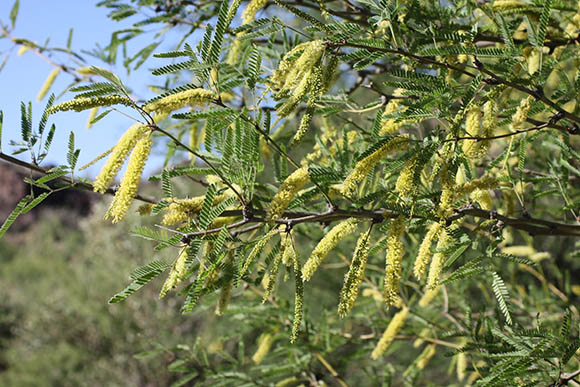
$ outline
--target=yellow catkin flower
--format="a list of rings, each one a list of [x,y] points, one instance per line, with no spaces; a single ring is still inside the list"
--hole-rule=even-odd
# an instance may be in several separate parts
[[[29,46],[22,44],[22,46],[21,44],[17,53],[18,56],[22,56],[25,53],[31,49]]]
[[[167,225],[172,225],[182,223],[188,220],[201,211],[203,204],[205,200],[205,196],[199,196],[197,197],[182,199],[170,198],[164,199],[170,203],[165,209],[167,212],[162,220],[162,224]],[[218,205],[232,195],[234,192],[229,189],[223,193],[215,196],[213,201],[213,205]],[[219,227],[220,222],[216,219],[217,225],[214,227]]]
[[[263,334],[259,340],[258,347],[256,351],[252,357],[252,361],[256,364],[260,364],[269,352],[271,347],[273,343],[273,338],[271,334]]]
[[[130,157],[126,171],[120,183],[119,189],[116,193],[112,204],[105,218],[112,218],[113,223],[118,222],[124,218],[134,198],[137,194],[139,185],[144,167],[150,153],[153,144],[152,135],[150,134],[138,141]]]
[[[414,340],[413,345],[414,348],[418,348],[423,345],[424,341],[425,342],[424,338],[429,336],[430,330],[430,328],[423,328],[420,332],[417,338]]]
[[[54,69],[49,73],[49,74],[41,88],[37,96],[37,100],[40,101],[44,98],[54,83],[62,68],[58,67]]]
[[[291,343],[295,343],[298,337],[303,316],[303,310],[304,286],[302,274],[298,258],[295,253],[293,256],[293,263],[295,279],[295,305],[294,316],[291,335],[290,340]]]
[[[287,53],[284,56],[280,62],[277,69],[274,71],[270,81],[275,89],[282,89],[285,83],[288,74],[292,68],[296,59],[297,58],[293,58],[294,54],[305,50],[305,48],[309,46],[311,42],[304,42],[296,46]]]
[[[406,120],[402,120],[398,122],[393,118],[386,118],[382,120],[381,127],[378,133],[380,137],[388,134],[392,134],[398,131],[406,122]],[[385,107],[383,115],[389,115],[395,113],[400,110],[406,110],[406,106],[401,107],[400,103],[400,99],[396,98],[391,98]],[[398,88],[393,93],[393,95],[401,95],[404,91],[404,89]]]
[[[76,98],[72,100],[55,105],[47,109],[47,114],[53,114],[60,111],[75,111],[79,112],[85,110],[91,109],[95,107],[117,105],[134,106],[134,102],[130,99],[126,97],[118,95],[113,95],[109,96]]]
[[[284,251],[285,246],[282,244],[280,251],[276,256],[273,263],[267,279],[266,289],[261,303],[265,303],[270,297],[273,291],[278,275],[280,264],[282,262],[282,258]]]
[[[421,370],[424,369],[430,360],[436,353],[436,345],[434,344],[428,344],[423,351],[419,356],[418,360],[416,364],[417,368]]]
[[[292,266],[294,261],[296,257],[296,253],[294,247],[292,243],[292,237],[291,233],[283,232],[285,227],[286,226],[281,226],[281,247],[283,251],[282,258],[282,263],[287,267]]]
[[[272,200],[269,207],[267,216],[269,220],[275,220],[281,217],[288,206],[298,191],[308,183],[310,179],[308,169],[306,166],[298,169],[289,175],[281,185],[278,191]]]
[[[404,254],[403,245],[401,238],[405,230],[404,220],[404,216],[400,216],[391,223],[388,231],[387,238],[386,263],[384,286],[383,292],[386,305],[391,306],[395,305],[399,299],[400,284],[402,265],[402,259]]]
[[[464,352],[460,352],[462,353],[457,354],[456,363],[456,368],[457,378],[459,381],[463,381],[465,379],[466,375],[466,370],[468,365],[467,356]]]
[[[369,241],[370,229],[369,232],[361,234],[358,239],[351,264],[342,289],[340,293],[340,298],[338,308],[338,312],[339,316],[344,318],[350,311],[353,307],[358,296],[365,270],[369,252]]]
[[[494,100],[488,100],[483,106],[483,115],[482,124],[479,131],[476,135],[483,138],[492,137],[497,126],[496,105]],[[463,144],[463,149],[469,158],[474,159],[478,159],[487,154],[490,144],[490,140],[484,140],[473,142],[468,148],[468,144],[472,141],[468,141]],[[474,135],[470,131],[469,134]]]
[[[123,164],[139,140],[146,132],[146,127],[140,123],[136,123],[129,128],[123,135],[113,149],[109,158],[95,179],[93,186],[94,192],[105,193]]]
[[[144,106],[143,109],[148,112],[169,113],[187,106],[198,106],[213,101],[216,97],[211,91],[200,88],[195,88],[169,95],[154,101]]]
[[[428,275],[427,282],[427,289],[432,290],[436,289],[439,285],[440,277],[447,254],[443,250],[451,244],[452,239],[445,229],[442,230],[437,246],[437,251],[434,255],[431,262]]]
[[[410,310],[406,307],[403,307],[398,313],[396,313],[383,334],[377,345],[371,354],[371,358],[375,360],[382,356],[386,351],[389,347],[393,341],[395,337],[399,332],[403,326]]]
[[[304,83],[306,77],[307,79],[320,60],[325,50],[325,43],[321,40],[314,40],[309,42],[304,46],[304,50],[298,59],[296,59],[294,63],[288,63],[286,68],[284,68],[286,74],[275,73],[273,78],[277,80],[276,75],[283,76],[283,84],[279,91],[283,93],[296,88],[299,83]]]
[[[468,195],[477,190],[484,190],[496,188],[499,184],[497,178],[490,176],[483,176],[485,177],[478,178],[461,185],[455,187],[455,197],[459,198],[463,196]]]
[[[480,135],[481,129],[480,131],[481,108],[477,105],[473,105],[467,113],[466,118],[466,124],[465,122],[467,136],[476,137]],[[464,152],[468,157],[472,158],[477,152],[477,145],[478,141],[474,140],[464,140],[462,144],[462,148]]]
[[[305,96],[309,94],[309,103],[308,101],[309,112],[312,113],[316,98],[321,94],[322,88],[321,84],[322,78],[322,70],[320,66],[314,66],[311,70],[304,73],[301,79],[287,101],[278,108],[278,115],[284,117],[291,113],[302,100]],[[293,143],[299,142],[301,138],[306,132],[309,121],[308,114],[303,117],[307,121],[301,122],[300,127],[296,134],[296,138],[294,139]]]
[[[255,18],[256,13],[261,9],[267,4],[267,0],[251,0],[243,11],[242,16],[243,19],[242,24],[246,24],[252,22]]]
[[[430,305],[433,300],[438,294],[440,290],[440,286],[436,286],[435,288],[431,289],[427,289],[423,296],[422,297],[419,301],[419,306],[423,308],[424,308]]]
[[[182,280],[186,273],[187,252],[187,248],[184,248],[172,266],[169,274],[160,292],[159,298],[162,298],[172,289],[176,287]]]
[[[92,127],[92,122],[95,118],[97,115],[98,111],[98,107],[95,107],[90,110],[89,116],[87,120],[86,128],[89,129]]]
[[[404,167],[400,173],[397,179],[395,187],[395,191],[399,193],[401,197],[405,198],[409,197],[414,196],[417,191],[417,186],[415,183],[415,175],[418,165],[418,159],[416,155],[406,162]]]
[[[419,248],[418,254],[414,264],[414,268],[413,272],[415,277],[419,280],[422,280],[425,274],[427,266],[431,258],[431,249],[432,243],[438,240],[441,229],[441,223],[433,223],[430,227],[423,240]]]
[[[529,96],[521,101],[521,102],[512,118],[512,128],[514,131],[523,129],[525,123],[529,113],[533,99],[531,96]]]
[[[402,136],[398,136],[392,138],[379,148],[358,162],[344,181],[341,188],[341,192],[345,195],[349,196],[355,191],[361,181],[365,178],[375,165],[386,157],[386,156],[395,151],[405,149],[409,142],[409,138]]]
[[[353,218],[350,218],[337,225],[328,232],[317,245],[312,252],[309,258],[302,269],[302,274],[305,280],[309,280],[330,251],[336,247],[338,243],[356,230],[357,219]]]

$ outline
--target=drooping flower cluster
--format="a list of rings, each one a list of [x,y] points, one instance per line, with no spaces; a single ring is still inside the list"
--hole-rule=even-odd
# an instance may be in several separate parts
[[[413,272],[415,277],[419,280],[422,280],[425,274],[426,270],[431,258],[431,249],[432,243],[438,240],[441,229],[441,224],[436,222],[436,223],[431,224],[419,248],[418,254],[414,264],[414,268]]]
[[[187,106],[199,106],[212,101],[216,98],[213,92],[200,88],[196,88],[179,92],[156,100],[144,106],[143,109],[148,112],[155,112],[159,114],[166,114]]]
[[[401,238],[405,230],[404,220],[403,216],[398,216],[390,225],[387,236],[386,264],[383,293],[385,302],[387,306],[394,306],[399,300],[400,283],[402,266],[402,259],[404,254],[403,245]]]
[[[261,9],[267,4],[267,0],[251,0],[248,4],[244,10],[242,14],[243,21],[242,24],[246,24],[252,22],[255,18],[256,13]]]
[[[43,99],[54,83],[62,68],[58,67],[57,67],[50,72],[47,78],[41,88],[37,96],[37,100],[40,101]]]
[[[396,133],[407,121],[405,120],[398,120],[394,118],[384,118],[382,121],[380,130],[379,131],[379,136]],[[399,98],[391,98],[385,107],[383,115],[389,115],[397,112],[398,111],[403,111],[408,108],[405,106],[401,106]],[[403,93],[404,89],[398,88],[392,93],[397,96]]]
[[[123,164],[137,143],[147,132],[147,127],[140,123],[136,123],[131,126],[123,135],[113,149],[109,158],[95,179],[93,186],[94,192],[104,193],[113,181]]]
[[[432,290],[436,289],[439,285],[440,278],[444,263],[448,253],[445,249],[450,245],[453,239],[444,228],[441,232],[436,249],[437,251],[433,256],[429,269],[427,281],[427,289]]]
[[[302,274],[305,280],[309,280],[322,262],[333,248],[334,249],[339,242],[356,230],[357,220],[356,218],[350,218],[340,223],[330,230],[321,240],[313,250],[310,257],[302,268]]]
[[[176,287],[182,280],[186,273],[187,252],[187,248],[183,248],[178,257],[172,266],[169,274],[160,292],[159,298],[162,298],[172,289]]]
[[[404,306],[398,313],[396,313],[383,334],[377,345],[371,354],[371,357],[374,361],[384,354],[394,340],[396,335],[397,335],[403,326],[407,318],[409,311],[408,307]]]
[[[278,108],[278,113],[282,118],[291,113],[304,97],[310,94],[313,100],[321,93],[323,73],[321,69],[321,59],[325,50],[325,44],[320,40],[314,40],[297,45],[284,56],[277,70],[275,70],[270,80],[273,87],[278,91],[274,98],[279,99],[284,97],[288,97],[287,101]]]
[[[286,178],[284,182],[281,185],[278,191],[270,203],[267,216],[269,220],[275,220],[281,217],[288,206],[298,191],[310,181],[309,172],[307,167],[303,167],[296,170]]]
[[[368,155],[358,162],[342,184],[341,188],[341,192],[345,195],[349,196],[355,191],[358,185],[368,174],[376,164],[390,154],[398,150],[405,149],[409,142],[408,136],[396,136],[386,142],[372,153]]]
[[[365,270],[369,252],[369,240],[370,232],[367,232],[360,235],[355,249],[350,267],[345,279],[343,287],[340,294],[340,299],[338,308],[338,312],[341,317],[345,317],[353,307],[357,298]]]
[[[113,223],[118,222],[124,218],[134,198],[137,194],[139,185],[145,164],[150,154],[153,143],[152,134],[148,133],[138,141],[130,157],[126,171],[122,179],[118,190],[109,209],[105,215],[105,219],[112,218]]]

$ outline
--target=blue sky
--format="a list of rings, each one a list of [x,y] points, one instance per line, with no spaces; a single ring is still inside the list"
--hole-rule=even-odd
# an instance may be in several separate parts
[[[88,0],[21,0],[19,13],[13,33],[15,37],[28,39],[42,45],[50,37],[50,46],[65,47],[70,28],[74,29],[72,47],[73,51],[90,50],[99,42],[102,47],[107,44],[113,31],[131,26],[127,20],[117,23],[107,18],[108,9],[95,7],[96,2]],[[12,53],[5,67],[0,73],[0,108],[4,113],[4,126],[2,138],[3,151],[8,154],[11,149],[7,142],[12,139],[18,140],[20,131],[20,101],[33,101],[33,120],[35,125],[46,103],[46,98],[39,103],[35,100],[39,90],[53,67],[31,52],[17,57],[17,49],[6,39],[1,39],[0,44],[0,62],[12,48]],[[89,112],[66,112],[51,116],[49,123],[54,122],[57,126],[57,133],[53,142],[53,147],[47,159],[48,163],[64,163],[66,159],[66,151],[69,132],[74,130],[77,146],[82,149],[78,165],[84,165],[114,145],[123,132],[133,123],[129,118],[114,112],[110,114],[90,129],[85,129]],[[150,74],[148,68],[164,64],[153,58],[137,71],[128,75],[121,66],[111,69],[140,96],[147,98],[153,95],[146,90],[146,85],[161,82]],[[0,0],[0,19],[5,24],[9,23],[9,15],[14,0]],[[73,80],[70,75],[61,73],[51,90],[59,93]],[[133,53],[140,49],[139,42],[146,44],[152,42],[158,29],[128,47],[128,52]],[[162,160],[161,156],[151,158],[146,169],[146,173],[156,170],[161,164]],[[170,50],[178,38],[159,45],[156,51]],[[96,65],[103,66],[103,63],[88,55],[84,55],[88,65]],[[85,176],[95,176],[102,162],[85,171]],[[53,58],[60,63],[67,64],[67,55]],[[61,102],[71,98],[70,93],[59,100]],[[29,159],[25,154],[16,156],[24,159]]]

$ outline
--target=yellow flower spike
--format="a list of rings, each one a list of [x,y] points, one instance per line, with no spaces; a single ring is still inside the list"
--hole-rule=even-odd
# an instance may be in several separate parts
[[[254,21],[256,13],[261,9],[267,4],[267,0],[251,0],[243,11],[242,16],[243,19],[242,24],[247,24],[253,21]]]
[[[272,335],[268,333],[269,334],[264,334],[259,338],[258,347],[256,351],[252,357],[252,361],[256,364],[260,364],[269,352],[272,345],[274,341]]]
[[[369,251],[369,245],[370,229],[368,232],[364,233],[359,236],[350,267],[345,279],[343,287],[340,293],[340,299],[338,307],[338,315],[343,318],[348,314],[355,304],[363,278]]]
[[[86,128],[89,129],[92,127],[92,122],[95,118],[97,115],[98,111],[98,107],[95,107],[90,110],[89,116],[87,120]]]
[[[126,97],[118,95],[109,95],[111,96],[106,96],[87,98],[78,98],[55,105],[47,109],[47,114],[53,114],[60,111],[70,111],[72,110],[78,112],[96,107],[116,105],[123,105],[133,107],[134,103],[132,100]]]
[[[282,245],[279,252],[276,256],[269,274],[265,292],[262,301],[263,305],[270,297],[275,286],[278,275],[280,264],[282,260],[286,246]]]
[[[523,129],[523,127],[528,117],[529,112],[531,108],[531,104],[533,100],[533,96],[529,96],[521,101],[521,102],[512,118],[512,128],[514,131]]]
[[[400,216],[392,221],[388,231],[387,238],[386,265],[383,294],[385,302],[387,306],[393,306],[398,302],[399,298],[400,284],[402,265],[402,259],[404,254],[403,245],[400,239],[405,231],[404,216]]]
[[[441,229],[441,223],[433,223],[430,227],[423,240],[419,248],[418,254],[414,264],[414,275],[417,280],[422,280],[424,276],[431,257],[431,249],[432,243],[438,240]]]
[[[419,301],[419,306],[423,308],[424,308],[430,305],[433,300],[438,294],[441,288],[440,286],[436,286],[435,288],[431,289],[427,289],[423,296],[422,297]]]
[[[172,266],[169,274],[160,292],[159,298],[162,298],[172,289],[176,287],[182,280],[186,273],[187,248],[183,248],[178,257]]]
[[[431,262],[428,275],[427,282],[427,290],[435,290],[439,285],[440,276],[442,271],[446,255],[445,253],[441,251],[448,247],[452,240],[451,236],[447,232],[445,229],[442,229],[437,246],[437,251],[434,255]]]
[[[382,119],[381,127],[379,131],[379,136],[383,136],[388,134],[392,134],[396,132],[405,124],[405,120],[398,122],[393,118]],[[391,98],[386,106],[383,114],[387,115],[395,113],[399,110],[404,110],[408,109],[405,106],[401,108],[400,103],[400,99],[396,98]],[[403,93],[405,89],[398,88],[393,91],[393,95],[399,95]]]
[[[299,263],[298,258],[294,252],[293,257],[293,263],[295,279],[295,307],[294,316],[291,335],[290,340],[291,343],[295,343],[298,337],[303,316],[303,308],[304,286],[302,274]]]
[[[467,355],[463,352],[462,352],[457,355],[456,364],[456,368],[457,378],[459,381],[463,381],[465,379],[466,375],[467,365],[468,367]]]
[[[154,101],[144,106],[143,109],[147,112],[155,112],[159,114],[169,113],[187,106],[202,106],[206,103],[213,101],[216,97],[211,91],[200,88],[195,88],[169,95]]]
[[[146,127],[140,123],[136,123],[131,126],[120,139],[117,144],[113,149],[109,158],[95,179],[93,186],[94,192],[105,193],[115,177],[128,156],[135,146],[140,138],[145,134]]]
[[[312,252],[311,255],[305,264],[302,269],[302,274],[305,280],[308,281],[331,250],[335,248],[338,243],[356,230],[357,219],[353,218],[350,218],[337,225],[328,232],[317,245]]]
[[[138,141],[130,157],[127,169],[120,183],[120,186],[115,195],[115,199],[108,212],[106,218],[112,217],[113,223],[117,223],[124,218],[133,200],[137,193],[143,170],[152,148],[153,142],[151,133]]]
[[[424,369],[430,360],[436,353],[436,345],[434,344],[428,344],[423,351],[419,356],[418,360],[416,364],[418,369],[422,370],[423,369]]]
[[[468,195],[477,190],[483,190],[492,189],[496,188],[499,184],[497,178],[490,176],[483,176],[485,177],[478,178],[461,185],[454,188],[455,190],[455,197],[459,198],[463,196]]]
[[[286,226],[281,226],[281,246],[283,250],[282,263],[287,267],[291,267],[294,263],[295,258],[296,260],[296,253],[293,246],[291,233],[292,232],[288,233],[283,230]]]
[[[396,313],[383,334],[377,345],[371,354],[371,358],[375,360],[382,356],[393,342],[395,337],[399,332],[403,326],[408,315],[409,311],[408,307],[404,306],[398,313]]]
[[[323,40],[315,40],[309,42],[300,56],[290,68],[288,72],[283,86],[280,91],[293,89],[298,82],[305,78],[304,75],[312,72],[321,58],[325,50],[325,46]]]
[[[46,95],[54,83],[62,68],[58,67],[54,69],[49,73],[49,74],[41,88],[37,96],[37,101],[41,101]]]
[[[397,179],[395,187],[395,191],[399,193],[403,198],[407,198],[415,195],[417,191],[417,187],[414,181],[415,176],[415,172],[417,168],[418,161],[418,157],[414,156],[409,160],[406,163],[404,167],[400,173]]]
[[[272,200],[269,206],[267,218],[271,221],[275,220],[281,217],[288,206],[298,191],[308,183],[310,179],[309,173],[307,167],[303,167],[296,170],[285,179],[278,191]]]
[[[18,56],[22,56],[25,53],[31,49],[32,48],[26,45],[22,44],[22,46],[21,44],[17,53]]]
[[[480,136],[481,129],[480,131],[481,108],[477,105],[473,105],[469,110],[466,115],[466,124],[465,122],[467,136],[475,137]],[[464,140],[462,144],[462,148],[464,152],[469,158],[473,158],[477,154],[478,142],[477,140]]]
[[[402,136],[398,136],[392,138],[375,151],[358,162],[344,181],[341,188],[341,192],[345,195],[349,196],[355,191],[359,184],[368,174],[377,163],[382,160],[391,153],[396,151],[405,149],[409,142],[408,137]]]

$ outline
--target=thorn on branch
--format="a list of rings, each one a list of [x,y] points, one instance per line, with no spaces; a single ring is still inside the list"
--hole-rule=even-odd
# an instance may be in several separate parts
[[[580,128],[577,123],[573,123],[572,126],[573,127],[568,127],[567,130],[569,134],[575,135],[580,133]]]

